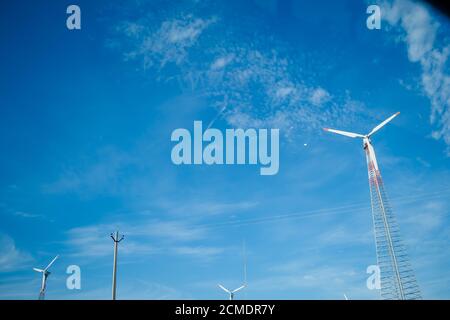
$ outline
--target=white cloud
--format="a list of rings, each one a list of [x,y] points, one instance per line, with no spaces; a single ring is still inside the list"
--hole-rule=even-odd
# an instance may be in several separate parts
[[[316,259],[299,259],[287,261],[281,261],[273,265],[270,269],[270,276],[253,280],[252,283],[252,289],[256,291],[279,292],[282,287],[283,292],[290,291],[297,292],[299,299],[315,299],[319,298],[332,299],[343,299],[344,292],[354,299],[378,299],[378,291],[371,291],[365,286],[366,282],[366,275],[363,270],[358,269],[353,266],[354,261],[334,260],[332,265],[315,256]],[[320,295],[318,290],[320,287]]]
[[[68,238],[65,242],[69,250],[69,254],[74,256],[93,257],[104,257],[112,254],[112,240],[110,237],[110,233],[118,229],[125,234],[124,242],[121,246],[121,252],[126,255],[135,255],[172,253],[179,254],[198,254],[202,253],[206,256],[217,254],[221,250],[218,248],[187,246],[186,244],[201,240],[206,237],[206,230],[198,227],[194,227],[186,223],[178,221],[170,221],[146,220],[145,221],[129,222],[118,222],[107,224],[101,224],[75,228],[68,230],[66,234]]]
[[[330,95],[327,91],[322,88],[318,88],[314,90],[313,91],[310,98],[311,103],[316,106],[322,105],[324,103],[330,100],[331,96]]]
[[[294,88],[290,87],[281,87],[276,90],[276,94],[275,94],[277,98],[281,98],[282,99],[288,96],[292,93],[294,92]]]
[[[202,257],[214,256],[219,254],[223,252],[223,248],[212,247],[204,246],[181,246],[183,247],[178,247],[174,249],[174,252],[178,254],[185,255],[197,256]]]
[[[206,201],[205,197],[202,196],[188,199],[181,204],[177,203],[175,205],[172,199],[168,201],[161,201],[157,206],[170,214],[184,217],[189,216],[208,216],[217,215],[229,212],[239,212],[254,208],[258,205],[258,202],[252,201],[231,202],[213,201]]]
[[[49,193],[77,193],[86,194],[118,193],[122,188],[121,183],[122,173],[125,167],[135,164],[135,160],[127,153],[119,151],[112,147],[106,147],[101,149],[95,157],[93,162],[82,165],[77,168],[71,168],[65,169],[62,175],[53,182],[43,186],[43,191]]]
[[[403,219],[403,223],[409,225],[408,227],[413,230],[415,237],[411,242],[421,241],[417,240],[424,236],[432,234],[438,230],[443,224],[445,217],[445,212],[447,212],[448,204],[444,201],[437,199],[431,199],[433,200],[424,201],[421,203],[415,204],[413,208],[409,208],[408,212],[410,213],[407,217]]]
[[[17,248],[13,239],[9,236],[5,234],[0,234],[0,272],[5,272],[14,271],[20,269],[27,268],[33,260],[31,255]]]
[[[69,247],[69,254],[77,257],[81,256],[86,257],[101,257],[111,255],[111,245],[112,239],[109,238],[108,231],[113,231],[115,230],[104,225],[99,225],[97,226],[80,227],[72,229],[67,232],[68,239],[65,244]]]
[[[197,240],[204,238],[205,234],[203,230],[197,229],[192,227],[187,224],[181,222],[175,221],[150,221],[145,224],[141,225],[134,228],[131,228],[131,232],[136,232],[141,235],[146,235],[161,238],[167,240],[178,242],[190,241]]]
[[[21,211],[18,211],[14,212],[14,215],[19,217],[33,219],[44,218],[44,216],[39,214],[37,214]]]
[[[166,20],[162,22],[158,30],[155,31],[143,24],[139,24],[135,22],[129,22],[122,24],[119,29],[126,35],[136,40],[138,45],[133,49],[124,55],[129,59],[139,58],[143,59],[144,64],[144,68],[150,67],[156,65],[163,68],[167,63],[172,63],[179,65],[183,63],[187,57],[189,48],[195,45],[200,36],[208,26],[216,21],[215,17],[208,19],[195,18],[191,15],[186,15],[178,18]]]
[[[373,242],[373,237],[372,230],[357,230],[351,229],[343,225],[339,225],[336,227],[331,229],[327,229],[317,237],[317,241],[323,244],[332,245],[336,245],[349,244],[353,245],[360,244],[369,244]]]
[[[163,284],[152,282],[147,281],[140,279],[130,279],[124,286],[120,291],[120,299],[124,299],[126,300],[130,299],[134,300],[145,299],[157,300],[174,299],[187,299],[186,293],[183,292],[176,288],[171,287]]]
[[[268,53],[255,49],[251,46],[241,46],[225,50],[234,57],[233,61],[227,64],[227,68],[216,81],[209,82],[204,94],[213,100],[222,117],[230,124],[237,127],[265,127],[280,128],[283,134],[288,136],[293,132],[315,130],[326,124],[333,123],[345,113],[345,119],[352,119],[359,110],[352,108],[346,108],[345,103],[334,101],[330,104],[328,110],[318,113],[317,108],[323,107],[326,103],[331,101],[331,95],[324,88],[312,86],[304,83],[295,73],[296,69],[294,62],[285,57],[280,57],[276,50],[272,50]]]
[[[443,139],[447,146],[447,153],[450,157],[450,79],[448,65],[448,58],[450,51],[449,45],[439,47],[437,40],[440,25],[433,18],[428,8],[417,2],[413,2],[409,0],[397,0],[390,2],[384,2],[382,9],[382,16],[390,25],[400,27],[403,32],[401,39],[406,43],[407,47],[408,58],[412,62],[420,64],[422,70],[421,81],[422,87],[425,94],[429,99],[431,103],[431,123],[436,125],[437,129],[432,132],[432,136],[436,139]]]
[[[212,70],[218,70],[222,69],[233,60],[234,56],[235,55],[230,54],[222,57],[217,58],[212,64],[211,67]]]
[[[167,81],[175,79],[180,83],[187,83],[181,87],[195,92],[208,99],[217,110],[217,114],[212,120],[210,126],[218,119],[223,119],[229,124],[236,127],[269,127],[281,129],[284,135],[289,136],[294,133],[316,130],[325,125],[334,125],[339,118],[348,120],[355,118],[355,109],[346,109],[346,105],[342,99],[335,99],[326,89],[314,84],[306,83],[305,79],[313,83],[313,76],[309,77],[300,74],[298,64],[287,56],[282,56],[275,47],[283,51],[284,44],[268,38],[269,43],[258,43],[258,37],[248,43],[244,40],[238,41],[239,31],[236,26],[218,24],[218,18],[202,19],[192,14],[170,18],[164,17],[160,27],[156,30],[149,27],[156,22],[151,19],[140,24],[142,28],[133,24],[121,29],[125,38],[124,43],[131,43],[132,49],[126,54],[130,57],[138,59],[147,67],[153,66],[156,72],[170,61],[174,63],[179,73],[174,76],[171,69],[169,74],[158,73],[157,78]],[[327,103],[328,110],[319,113],[316,108],[322,108]],[[200,43],[205,31],[209,31],[204,37],[205,41]],[[214,22],[214,29],[208,29]]]
[[[406,42],[408,49],[408,57],[413,62],[419,62],[428,52],[432,50],[436,36],[436,32],[439,26],[437,22],[433,21],[432,17],[426,8],[419,4],[406,0],[396,0],[390,5],[389,3],[385,3],[382,11],[382,17],[388,21],[392,25],[400,24],[405,33],[401,38]]]

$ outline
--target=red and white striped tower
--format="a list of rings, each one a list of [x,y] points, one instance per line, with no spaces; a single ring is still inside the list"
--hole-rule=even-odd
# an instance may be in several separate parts
[[[404,245],[401,240],[399,229],[385,190],[384,185],[378,165],[375,153],[370,137],[400,113],[396,113],[374,128],[369,134],[365,135],[325,128],[326,131],[354,138],[362,138],[367,162],[369,183],[371,199],[372,214],[377,257],[377,262],[380,269],[381,295],[382,299],[393,299],[398,300],[421,299],[420,291]]]

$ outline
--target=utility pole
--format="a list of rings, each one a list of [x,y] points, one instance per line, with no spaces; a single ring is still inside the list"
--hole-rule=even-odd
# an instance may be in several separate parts
[[[113,270],[112,289],[112,300],[116,300],[116,284],[117,264],[118,244],[118,243],[122,241],[124,237],[123,234],[119,239],[119,232],[117,231],[116,230],[115,234],[111,233],[111,237],[114,242],[114,255]]]

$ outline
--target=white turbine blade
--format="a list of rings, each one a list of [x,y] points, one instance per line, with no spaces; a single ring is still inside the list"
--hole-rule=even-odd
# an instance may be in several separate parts
[[[57,259],[59,256],[58,254],[49,264],[44,270],[44,271],[48,270],[51,266]]]
[[[228,293],[232,293],[231,292],[220,284],[217,285],[223,290]]]
[[[349,300],[345,293],[344,292],[344,296],[345,300]]]
[[[360,137],[360,138],[364,138],[364,135],[359,134],[355,133],[349,132],[338,130],[326,128],[324,128],[325,131],[334,133],[342,135],[353,138]]]
[[[242,286],[232,291],[232,293],[238,292],[240,290],[246,287],[244,286],[246,285],[242,285]]]
[[[33,268],[34,271],[39,272],[44,272],[44,270],[36,268]]]
[[[374,128],[368,135],[369,136],[373,135],[376,132],[397,116],[401,112],[398,112],[393,115],[385,120]]]

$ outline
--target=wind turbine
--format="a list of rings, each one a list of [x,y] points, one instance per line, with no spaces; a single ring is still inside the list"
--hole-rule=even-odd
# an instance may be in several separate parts
[[[401,113],[399,111],[385,120],[375,127],[367,135],[326,128],[323,130],[352,138],[361,138],[363,141],[363,147],[365,151],[368,170],[369,185],[370,189],[372,213],[374,228],[378,267],[380,268],[381,295],[383,299],[394,299],[398,300],[411,299],[421,299],[420,290],[416,281],[414,273],[406,253],[406,249],[401,240],[397,223],[386,194],[371,139],[371,137],[383,127]]]
[[[244,239],[242,248],[243,250],[243,266],[244,278],[244,282],[242,286],[231,291],[226,288],[220,284],[218,284],[219,287],[227,293],[229,294],[229,300],[234,300],[234,294],[247,286],[247,263],[246,248],[246,244]]]
[[[227,289],[223,286],[220,284],[217,285],[223,290],[229,294],[229,300],[234,300],[234,294],[242,289],[246,287],[246,285],[245,284],[236,289],[235,289],[231,291]]]
[[[41,287],[38,300],[43,300],[45,299],[45,295],[46,285],[47,279],[50,274],[50,273],[48,270],[57,259],[59,256],[58,254],[47,266],[47,267],[43,269],[33,268],[34,271],[42,273],[42,278]]]

